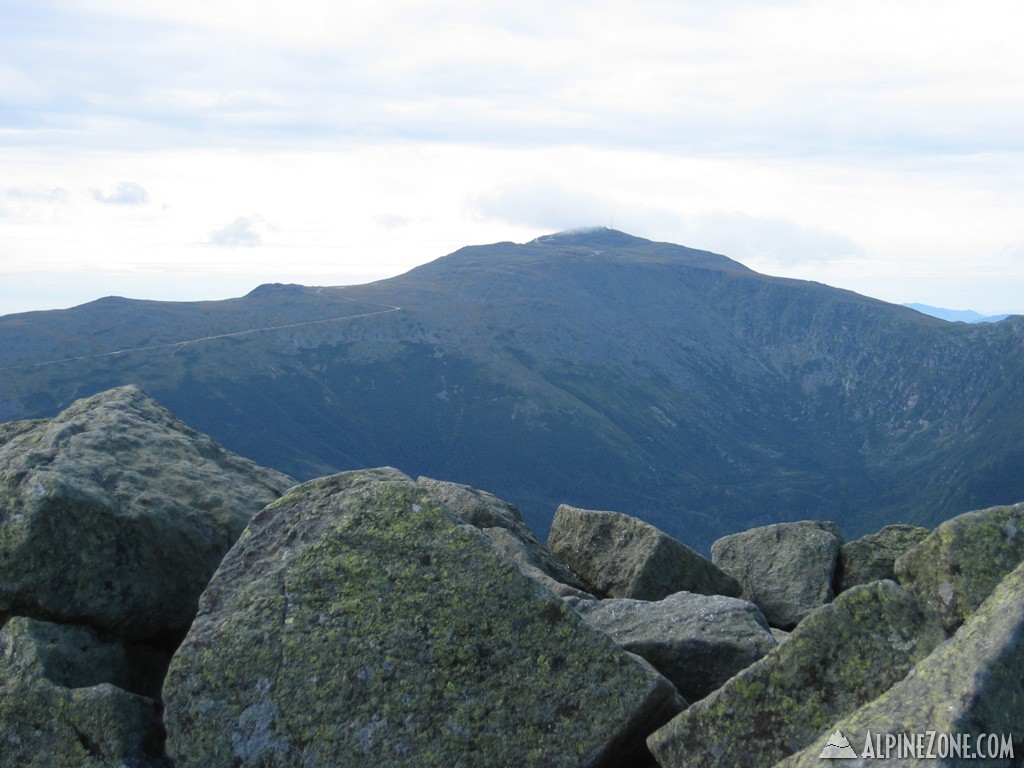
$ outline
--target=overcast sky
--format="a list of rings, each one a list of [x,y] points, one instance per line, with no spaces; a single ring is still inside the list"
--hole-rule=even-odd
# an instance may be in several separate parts
[[[652,0],[605,2],[394,0],[1,0],[0,5],[0,313],[70,306],[107,295],[162,299],[220,298],[244,294],[263,281],[339,286],[391,276],[469,244],[527,240],[562,229],[600,225],[722,253],[765,273],[815,280],[885,299],[986,312],[1024,312],[1024,7],[1015,2]]]

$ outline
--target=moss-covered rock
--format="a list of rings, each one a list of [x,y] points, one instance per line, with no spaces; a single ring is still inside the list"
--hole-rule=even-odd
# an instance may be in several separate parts
[[[695,703],[648,739],[649,747],[664,768],[703,766],[710,768],[740,768],[769,765],[811,743],[826,726],[845,713],[851,712],[903,677],[946,636],[935,618],[921,609],[911,595],[890,580],[852,588],[806,618],[785,641],[759,661],[736,675],[711,695]]]
[[[16,768],[170,768],[163,751],[163,735],[159,702],[113,684],[132,686],[140,682],[131,662],[131,652],[115,639],[105,638],[88,627],[58,625],[14,616],[0,632],[0,766]]]
[[[938,615],[949,632],[955,631],[985,600],[998,583],[1024,559],[1024,502],[1010,506],[1001,506],[965,513],[942,523],[927,537],[896,561],[895,570],[899,581],[927,607]]]
[[[903,524],[887,525],[876,533],[867,535],[855,541],[843,544],[840,550],[837,574],[838,591],[843,591],[857,585],[885,579],[896,580],[894,561],[920,542],[930,534],[929,529]]]
[[[219,568],[201,600],[199,614],[173,660],[164,687],[169,752],[179,767],[357,765],[364,766],[593,766],[626,764],[643,745],[635,740],[683,706],[677,691],[645,662],[618,649],[608,636],[591,628],[563,602],[528,579],[477,530],[463,524],[424,489],[393,469],[343,473],[297,486],[256,516]]]
[[[288,478],[225,451],[208,438],[190,429],[134,386],[116,389],[78,402],[53,419],[29,423],[26,429],[7,428],[8,439],[0,445],[0,611],[69,623],[86,623],[133,639],[168,633],[180,635],[189,627],[200,592],[251,515],[281,494],[292,483]]]
[[[582,580],[588,591],[600,597],[618,597],[654,601],[682,591],[711,595],[740,596],[740,585],[703,556],[648,523],[618,512],[586,510],[563,504],[556,511],[547,544],[550,551]]]
[[[753,602],[761,609],[771,626],[789,630],[812,611],[831,600],[834,595],[833,582],[840,547],[843,543],[842,535],[833,522],[801,521],[763,526],[723,537],[712,544],[712,560],[723,571],[738,580],[742,587],[742,597]]]
[[[719,687],[733,675],[761,658],[777,645],[760,610],[752,603],[735,598],[682,592],[654,602],[622,598],[599,600],[573,600],[569,602],[589,623],[608,634],[623,648],[644,658],[669,679],[688,701],[700,700]]]
[[[420,476],[416,482],[443,503],[463,521],[483,531],[503,551],[513,559],[524,573],[558,593],[577,594],[586,589],[583,583],[542,545],[526,525],[518,509],[513,505],[487,492],[464,485]]]
[[[858,710],[822,728],[821,734],[803,751],[780,763],[778,768],[810,768],[821,764],[817,757],[830,733],[840,729],[860,758],[842,761],[843,766],[897,765],[902,766],[941,766],[980,765],[1004,768],[1019,766],[1024,750],[1024,686],[1021,679],[1024,668],[1024,564],[1020,565],[993,590],[987,599],[953,637],[916,665],[904,679]],[[1013,748],[1013,759],[960,760],[898,757],[893,750],[887,760],[864,756],[869,732],[883,748],[887,737],[930,733],[970,738],[970,744],[976,748],[983,735],[998,735],[1001,750],[1004,736]],[[871,752],[880,754],[873,737]]]

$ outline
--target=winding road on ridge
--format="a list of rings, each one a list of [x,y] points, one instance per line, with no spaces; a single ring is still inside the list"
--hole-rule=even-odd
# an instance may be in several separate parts
[[[232,332],[152,345],[133,347],[111,351],[30,363],[24,363],[0,367],[0,371],[31,368],[76,361],[129,354],[135,352],[174,348],[176,352],[185,346],[219,339],[228,338],[292,328],[349,320],[380,315],[403,310],[403,307],[363,300],[354,299],[346,296],[337,297],[356,304],[366,304],[385,308],[377,311],[279,325],[246,329]],[[321,288],[316,292],[320,292],[325,289]]]

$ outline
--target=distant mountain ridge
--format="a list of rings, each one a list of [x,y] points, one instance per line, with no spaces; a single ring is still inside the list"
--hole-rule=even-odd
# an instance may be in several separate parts
[[[972,310],[955,310],[940,308],[918,303],[911,303],[902,305],[928,315],[953,322],[978,323],[988,323],[999,322],[1011,316],[1007,314],[993,315],[984,315]]]
[[[0,421],[50,415],[77,398],[123,384],[136,383],[194,428],[211,435],[227,448],[302,480],[341,469],[391,465],[409,474],[442,477],[480,487],[517,504],[532,527],[543,535],[559,502],[641,516],[689,544],[704,548],[722,534],[780,520],[833,519],[853,536],[895,521],[933,525],[957,512],[1024,499],[1024,393],[1024,317],[987,325],[954,324],[825,285],[761,275],[721,255],[599,229],[558,233],[529,242],[467,247],[392,279],[349,287],[262,286],[243,298],[217,302],[174,303],[105,299],[72,309],[0,317]]]

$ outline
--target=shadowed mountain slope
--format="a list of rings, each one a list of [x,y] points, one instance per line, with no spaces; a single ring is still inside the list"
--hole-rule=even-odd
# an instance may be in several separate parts
[[[721,256],[602,229],[560,233],[525,243],[468,247],[393,279],[345,288],[266,285],[241,298],[222,302],[168,303],[108,298],[69,310],[0,317],[0,421],[51,415],[76,398],[125,383],[137,383],[186,422],[234,451],[301,479],[341,469],[386,466],[483,487],[519,505],[530,524],[543,535],[559,502],[636,514],[700,549],[721,534],[780,520],[833,519],[852,537],[895,521],[932,525],[960,511],[1024,499],[1024,393],[1024,317],[989,325],[953,324],[825,285],[763,276]]]

